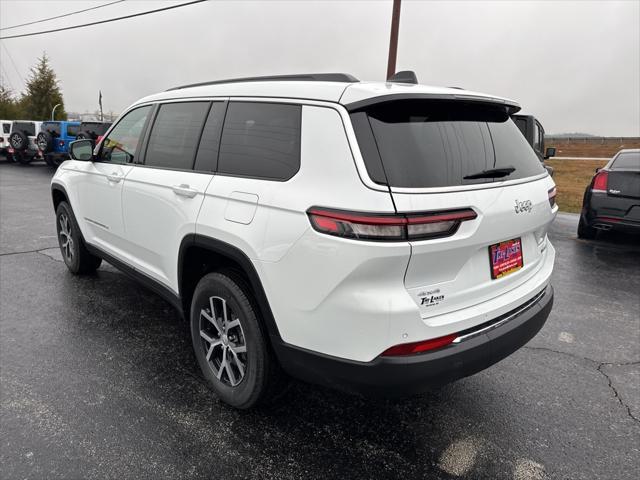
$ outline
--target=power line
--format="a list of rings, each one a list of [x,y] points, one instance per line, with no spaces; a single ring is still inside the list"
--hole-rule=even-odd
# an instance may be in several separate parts
[[[157,9],[119,17],[72,26],[49,30],[24,34],[0,37],[1,40],[39,35],[74,29],[112,22],[136,17],[183,7],[207,1],[208,0],[193,0],[195,1],[187,2],[182,4],[165,7]]]
[[[125,1],[126,0],[118,0],[109,3],[96,6],[60,15],[43,19],[21,24],[7,27],[0,28],[0,30],[7,30],[16,28],[35,24],[66,17],[71,16],[76,14],[93,10],[101,8],[118,3]]]
[[[17,67],[6,45],[2,42],[3,43],[0,43],[5,50],[11,62],[16,73],[20,79],[23,84],[25,84],[24,80]]]

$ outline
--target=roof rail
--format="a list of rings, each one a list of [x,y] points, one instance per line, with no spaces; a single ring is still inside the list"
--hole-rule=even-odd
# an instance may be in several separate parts
[[[198,83],[179,86],[171,88],[165,91],[172,91],[187,88],[211,85],[231,83],[270,81],[314,81],[337,82],[343,82],[354,83],[360,81],[350,74],[342,73],[312,73],[310,74],[301,74],[281,75],[254,77],[237,78],[233,79],[218,80]]]

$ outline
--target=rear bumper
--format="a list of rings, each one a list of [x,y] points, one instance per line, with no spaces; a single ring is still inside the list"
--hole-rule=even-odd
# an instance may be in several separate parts
[[[416,394],[473,374],[485,369],[503,359],[527,343],[542,328],[552,308],[554,295],[552,286],[548,285],[536,301],[521,306],[492,321],[494,328],[486,328],[474,335],[469,334],[467,339],[435,351],[403,357],[378,357],[370,362],[359,362],[341,359],[313,352],[286,344],[276,345],[276,352],[284,370],[291,375],[302,380],[350,392],[368,395],[401,396]]]
[[[611,230],[629,233],[640,233],[640,200],[634,198],[616,197],[609,196],[605,194],[597,194],[592,193],[587,198],[581,214],[584,222],[588,225],[601,230]]]

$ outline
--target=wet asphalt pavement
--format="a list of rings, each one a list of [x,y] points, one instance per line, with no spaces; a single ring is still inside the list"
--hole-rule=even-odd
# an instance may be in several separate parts
[[[527,346],[488,370],[424,396],[401,401],[368,400],[296,382],[279,404],[249,412],[238,412],[216,401],[201,379],[191,348],[187,326],[166,302],[105,263],[94,277],[75,277],[68,272],[58,253],[49,187],[52,171],[40,163],[25,167],[0,161],[0,471],[1,479],[110,478],[279,478],[365,478],[616,479],[637,478],[640,468],[640,240],[610,235],[593,243],[575,239],[577,216],[559,215],[549,235],[558,252],[554,276],[555,304],[546,326]]]

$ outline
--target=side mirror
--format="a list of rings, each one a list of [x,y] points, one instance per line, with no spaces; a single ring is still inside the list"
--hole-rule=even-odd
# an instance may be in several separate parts
[[[80,139],[82,140],[77,140],[71,143],[69,149],[70,155],[73,160],[84,161],[89,161],[93,160],[93,141],[86,139]]]
[[[601,171],[603,169],[599,167],[595,169],[595,173],[597,173]]]
[[[556,154],[556,148],[554,147],[548,147],[545,152],[544,159],[548,159],[555,156]]]

